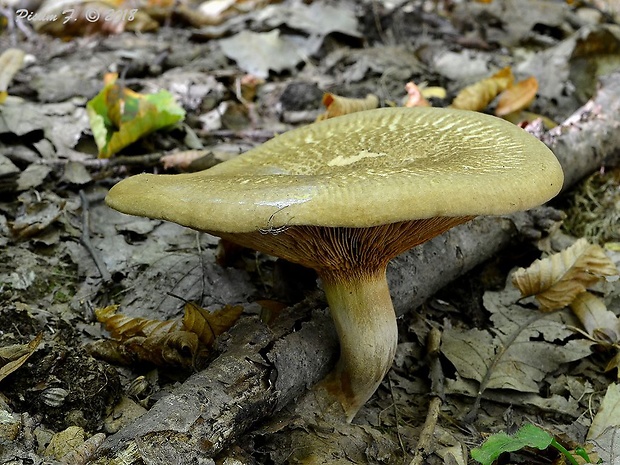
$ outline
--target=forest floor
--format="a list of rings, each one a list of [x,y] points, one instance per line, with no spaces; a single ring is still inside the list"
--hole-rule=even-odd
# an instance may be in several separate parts
[[[545,129],[565,120],[596,94],[601,77],[620,69],[620,13],[613,1],[571,2],[546,0],[444,1],[232,1],[220,12],[207,2],[145,2],[132,9],[117,3],[75,2],[70,12],[59,2],[0,2],[0,53],[15,47],[25,54],[15,74],[7,78],[9,63],[0,68],[0,92],[9,91],[0,108],[0,463],[86,463],[97,458],[96,445],[136,420],[189,377],[192,366],[161,366],[161,347],[143,357],[118,351],[94,311],[117,303],[123,316],[168,321],[178,318],[189,301],[211,311],[241,305],[241,321],[273,314],[312,298],[320,310],[326,307],[314,273],[248,250],[224,257],[217,238],[162,221],[123,216],[102,203],[107,191],[122,178],[145,171],[170,173],[201,169],[229,159],[291,128],[313,123],[324,111],[323,93],[362,99],[373,93],[381,106],[403,106],[407,100],[406,83],[445,90],[427,93],[432,106],[448,106],[460,91],[509,67],[517,82],[534,77],[538,86],[535,100],[516,122],[544,120]],[[534,299],[523,304],[509,277],[512,268],[529,265],[558,244],[569,245],[581,236],[602,247],[611,262],[619,264],[620,172],[612,167],[603,167],[552,203],[567,218],[546,228],[552,234],[537,241],[518,240],[499,255],[472,270],[399,319],[400,340],[394,366],[379,389],[351,425],[307,421],[285,410],[235,433],[212,460],[224,464],[337,463],[405,464],[428,463],[464,464],[489,433],[514,431],[529,422],[544,428],[569,449],[582,445],[605,463],[620,465],[620,404],[618,377],[620,330],[620,288],[617,280],[603,278],[595,288],[611,318],[588,330],[568,309],[539,315]],[[143,95],[167,89],[186,113],[183,122],[146,136],[109,158],[99,158],[86,106],[103,88],[105,73],[117,73],[121,84]],[[126,460],[98,458],[99,463],[214,463],[142,450]],[[527,448],[510,454],[509,463],[551,463],[558,455]],[[441,355],[426,354],[425,342],[431,328],[442,330]],[[498,103],[493,95],[482,103],[479,110],[493,114]],[[227,343],[215,343],[206,359],[210,362],[225,350]],[[591,334],[594,329],[608,336],[606,345]],[[86,19],[95,10],[100,20]]]

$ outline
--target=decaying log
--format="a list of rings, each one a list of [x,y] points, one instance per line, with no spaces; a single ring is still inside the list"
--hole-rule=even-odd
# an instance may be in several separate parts
[[[227,350],[205,370],[192,376],[172,394],[162,399],[148,412],[132,424],[107,439],[100,451],[101,463],[132,463],[132,458],[144,457],[149,464],[149,457],[170,458],[182,457],[182,463],[213,463],[210,458],[256,422],[271,415],[323,377],[333,364],[337,353],[337,339],[329,317],[323,309],[311,311],[321,305],[315,301],[305,301],[289,311],[273,329],[256,320],[248,317],[231,330],[225,343]],[[403,314],[416,308],[438,290],[459,276],[491,257],[518,236],[518,228],[528,213],[500,218],[480,218],[454,229],[431,241],[396,258],[388,268],[388,277],[397,313]],[[620,72],[602,79],[598,94],[561,125],[543,135],[542,140],[554,151],[564,168],[566,179],[564,190],[605,163],[617,163],[620,151]]]
[[[311,311],[318,305],[314,299],[309,299],[281,314],[275,327],[269,328],[256,317],[243,319],[226,335],[224,351],[208,368],[192,376],[170,395],[161,400],[146,414],[135,422],[109,438],[101,451],[113,452],[114,459],[104,459],[96,463],[131,463],[139,457],[182,457],[182,463],[203,463],[204,458],[218,452],[234,438],[251,426],[258,419],[270,416],[326,375],[336,361],[338,342],[330,317],[326,311]]]

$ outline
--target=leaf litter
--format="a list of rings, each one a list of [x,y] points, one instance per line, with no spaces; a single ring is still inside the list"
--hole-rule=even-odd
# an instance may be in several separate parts
[[[485,4],[458,1],[451,12],[443,2],[436,2],[437,12],[401,2],[362,5],[364,19],[348,4],[300,3],[291,8],[288,2],[250,11],[234,7],[217,19],[219,33],[230,38],[249,28],[252,40],[278,31],[286,60],[278,64],[273,56],[234,57],[217,37],[206,43],[198,43],[217,31],[205,22],[200,31],[159,29],[161,40],[123,34],[105,39],[105,50],[74,50],[76,72],[67,72],[69,45],[57,45],[54,59],[27,66],[13,77],[0,121],[0,155],[8,161],[0,175],[11,201],[19,177],[27,204],[36,204],[34,191],[61,190],[66,204],[59,215],[23,215],[22,222],[31,233],[18,244],[9,229],[18,217],[13,206],[3,202],[0,219],[4,260],[0,260],[2,311],[16,327],[3,327],[2,343],[28,344],[20,334],[32,336],[44,329],[46,343],[31,355],[36,366],[42,356],[61,360],[65,353],[57,342],[101,338],[101,330],[92,323],[93,300],[100,304],[120,303],[130,319],[143,316],[164,321],[179,318],[180,302],[166,294],[171,291],[211,308],[252,301],[270,286],[270,261],[243,252],[238,260],[245,269],[216,267],[213,240],[162,222],[121,218],[97,203],[101,193],[94,184],[115,175],[90,162],[96,150],[85,148],[90,137],[84,104],[100,90],[100,77],[109,67],[130,60],[129,82],[136,75],[149,92],[165,88],[199,118],[208,112],[221,110],[218,127],[199,133],[201,143],[218,145],[221,137],[242,137],[245,149],[255,143],[251,130],[264,129],[271,135],[280,130],[278,92],[288,88],[288,72],[319,92],[315,112],[322,91],[359,99],[372,91],[382,104],[401,101],[406,82],[428,82],[447,91],[446,104],[462,89],[511,64],[517,80],[533,76],[541,83],[532,110],[556,117],[573,110],[592,89],[596,74],[613,63],[617,37],[608,24],[585,28],[576,35],[574,12],[561,2],[547,3],[544,11],[537,10],[538,2],[496,1]],[[473,353],[474,369],[452,355],[457,372],[447,373],[445,410],[457,413],[462,404],[456,393],[474,397],[483,382],[484,396],[499,401],[482,405],[480,427],[522,421],[523,409],[572,421],[597,403],[595,394],[609,383],[601,376],[599,355],[587,356],[593,347],[599,348],[617,310],[605,296],[605,313],[599,312],[600,302],[586,306],[583,331],[596,340],[581,339],[571,328],[581,323],[566,310],[539,316],[531,299],[521,300],[509,285],[504,293],[489,290],[483,300],[491,328],[465,331],[460,326],[462,307],[417,324],[444,326],[444,350],[454,344]],[[316,455],[316,461],[388,463],[397,454],[401,460],[416,447],[421,413],[427,408],[426,360],[420,347],[426,327],[406,336],[399,346],[396,367],[373,401],[361,414],[361,425],[335,427],[319,420],[310,426],[294,419],[284,426],[299,434],[280,437],[256,434],[243,444],[249,451],[271,445],[262,455],[284,463],[305,436],[317,449],[328,443],[325,456]],[[84,185],[92,199],[90,233],[114,281],[107,289],[93,261],[77,241],[81,230],[77,185]],[[246,104],[233,87],[250,68],[266,78],[254,102],[263,120],[239,119],[241,126],[233,127],[224,114]],[[38,374],[47,383],[45,395],[34,389],[29,361],[6,378],[8,394],[21,392],[56,403],[67,386]],[[435,429],[437,448],[432,459],[465,461],[472,434],[461,434],[443,424]],[[87,168],[89,176],[60,177],[56,168],[68,160]],[[57,409],[42,420],[58,430],[65,427]],[[184,76],[150,78],[166,68],[177,69],[188,69]],[[614,434],[597,436],[613,459]],[[147,139],[165,153],[166,137]],[[15,99],[38,95],[36,104],[25,101],[15,108]],[[351,44],[365,37],[371,46],[355,49]],[[175,1],[179,20],[192,18]],[[570,76],[580,79],[579,94],[570,87]],[[508,47],[517,47],[524,61],[509,55]],[[185,149],[183,135],[167,140]],[[85,356],[82,365],[104,369]],[[48,327],[58,332],[51,349]],[[89,417],[87,435],[99,429]],[[583,52],[590,46],[598,51],[592,59]],[[492,108],[495,95],[480,100]],[[544,71],[553,62],[558,73]],[[391,40],[378,42],[375,38],[382,34]],[[118,386],[113,374],[109,372],[112,387]],[[14,387],[16,377],[23,378],[21,386]],[[25,139],[23,145],[13,143],[16,137]],[[463,48],[458,41],[478,45]],[[150,4],[144,10],[156,17]],[[79,338],[67,326],[81,331]],[[446,48],[447,37],[455,43]],[[507,48],[493,49],[498,42]],[[483,415],[493,413],[493,422]],[[227,59],[238,59],[234,67]]]
[[[574,332],[567,328],[561,314],[542,315],[533,310],[516,305],[518,295],[513,288],[509,295],[514,299],[510,304],[506,300],[506,296],[496,292],[487,292],[484,296],[484,306],[491,314],[490,319],[493,324],[493,330],[488,331],[475,329],[463,333],[457,330],[445,330],[442,348],[443,353],[455,366],[461,376],[482,383],[481,389],[511,389],[519,392],[532,393],[539,393],[540,389],[539,383],[549,374],[558,369],[562,364],[575,361],[590,355],[591,342],[579,340],[571,340]]]

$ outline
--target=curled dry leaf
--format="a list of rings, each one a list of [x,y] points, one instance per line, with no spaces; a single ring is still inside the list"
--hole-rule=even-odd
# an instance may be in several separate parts
[[[135,357],[123,343],[112,339],[104,339],[91,342],[86,345],[86,348],[90,355],[96,358],[112,364],[124,366],[129,366],[133,364],[135,360]]]
[[[331,93],[325,93],[322,100],[323,105],[327,108],[326,112],[318,117],[316,121],[319,121],[356,112],[378,108],[379,103],[378,97],[372,94],[369,94],[363,99],[342,97]]]
[[[43,338],[43,334],[40,333],[31,341],[27,344],[21,345],[14,345],[0,348],[0,381],[23,365],[29,357],[33,354],[40,344]]]
[[[25,54],[21,49],[11,48],[3,52],[0,56],[0,105],[5,101],[8,94],[7,92],[8,86],[16,73],[20,70],[23,65]]]
[[[483,110],[499,93],[513,85],[514,77],[510,67],[505,67],[490,77],[482,80],[461,90],[454,99],[450,107],[460,109],[476,111]]]
[[[576,297],[570,305],[572,311],[577,316],[588,335],[595,341],[605,346],[612,346],[620,341],[620,319],[612,312],[608,310],[603,300],[589,292],[583,292]]]
[[[113,363],[128,364],[140,362],[148,362],[158,366],[173,366],[185,368],[194,368],[207,358],[216,338],[230,328],[244,311],[242,306],[226,306],[214,312],[210,312],[188,301],[184,306],[184,317],[165,321],[128,316],[116,313],[118,304],[98,309],[95,312],[98,320],[104,324],[114,340],[97,341],[89,347],[92,354]]]
[[[124,341],[136,336],[141,336],[145,337],[161,335],[180,330],[182,326],[181,320],[177,319],[164,321],[135,317],[131,317],[121,314],[117,314],[118,305],[113,305],[102,308],[96,309],[95,314],[99,322],[103,323],[105,328],[109,331],[112,337],[117,340]]]
[[[183,319],[183,324],[186,329],[197,334],[202,343],[211,346],[214,342],[216,337],[224,333],[237,321],[243,310],[243,306],[233,306],[227,305],[221,309],[214,312],[210,312],[202,308],[191,302],[186,302],[184,309],[185,313]]]
[[[190,369],[196,366],[197,360],[203,360],[207,358],[208,354],[208,349],[200,344],[199,338],[195,333],[188,331],[176,331],[166,334],[159,334],[148,337],[133,337],[123,342],[125,348],[131,355],[135,362],[148,362],[156,366],[170,366]]]
[[[524,297],[534,295],[540,304],[540,310],[545,311],[552,311],[569,305],[576,297],[605,276],[617,275],[618,271],[613,262],[606,256],[604,251],[600,246],[589,244],[586,239],[579,239],[570,247],[558,253],[541,260],[536,260],[528,269],[520,268],[513,274],[512,281]]]
[[[495,116],[502,116],[528,108],[534,99],[538,90],[538,82],[536,78],[532,76],[519,82],[513,86],[505,90],[500,94],[498,104],[495,111]]]
[[[182,322],[180,318],[164,321],[128,316],[116,313],[118,304],[94,310],[96,317],[110,333],[113,340],[97,341],[89,346],[91,354],[110,362],[126,365],[143,362],[147,362],[157,366],[171,366],[189,369],[194,368],[199,352],[199,337],[194,333],[184,330]]]
[[[407,107],[425,106],[427,107],[431,105],[424,97],[421,90],[416,84],[412,82],[408,82],[405,86],[406,91],[408,96],[404,106]]]

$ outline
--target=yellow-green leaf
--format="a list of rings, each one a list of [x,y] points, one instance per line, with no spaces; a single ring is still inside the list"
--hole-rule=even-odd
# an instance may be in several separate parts
[[[88,102],[87,111],[100,158],[107,158],[146,135],[160,129],[174,124],[184,118],[185,112],[175,101],[173,96],[168,92],[163,90],[155,94],[139,94],[111,80],[98,95]]]

